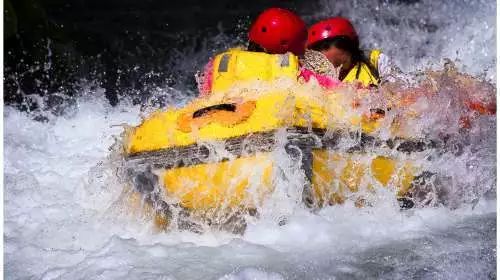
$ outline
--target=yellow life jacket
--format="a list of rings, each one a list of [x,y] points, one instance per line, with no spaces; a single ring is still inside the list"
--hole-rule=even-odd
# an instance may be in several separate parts
[[[365,86],[378,86],[379,81],[378,77],[378,73],[374,73],[367,64],[363,63],[359,63],[354,67],[353,67],[342,81],[347,82],[359,81]],[[378,62],[381,51],[377,49],[370,51],[369,60],[373,67],[375,71],[378,71]]]
[[[270,54],[259,52],[253,52],[237,49],[233,49],[217,55],[214,59],[212,73],[212,83],[211,92],[219,92],[227,90],[234,84],[239,82],[257,80],[270,82],[278,78],[287,77],[297,79],[299,71],[299,64],[298,57],[290,53],[282,54]]]

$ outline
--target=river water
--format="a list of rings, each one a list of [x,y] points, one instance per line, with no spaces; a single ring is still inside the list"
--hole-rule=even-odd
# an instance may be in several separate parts
[[[64,113],[56,116],[48,112],[26,113],[11,107],[4,107],[4,275],[6,279],[473,279],[496,279],[496,121],[491,117],[480,120],[477,134],[486,140],[475,144],[481,152],[468,155],[477,161],[468,173],[465,168],[467,158],[462,157],[446,165],[461,175],[457,180],[469,183],[463,201],[452,207],[422,208],[402,211],[382,192],[375,206],[359,209],[349,204],[327,207],[315,214],[302,207],[294,207],[285,225],[280,226],[272,219],[262,219],[249,224],[243,235],[234,235],[226,232],[210,231],[200,234],[182,231],[156,232],[149,222],[120,212],[122,207],[117,204],[121,186],[108,159],[110,147],[123,130],[121,124],[139,124],[142,109],[125,98],[115,108],[108,105],[101,88],[89,85],[67,106]],[[442,69],[443,58],[454,60],[460,70],[483,79],[483,83],[496,83],[495,52],[495,1],[451,1],[445,2],[423,0],[411,5],[398,3],[367,3],[357,1],[323,1],[318,4],[318,13],[306,15],[309,20],[326,16],[338,11],[354,20],[360,28],[360,36],[365,47],[382,47],[407,73],[427,68]],[[178,107],[188,101],[178,90],[166,88],[157,93]]]

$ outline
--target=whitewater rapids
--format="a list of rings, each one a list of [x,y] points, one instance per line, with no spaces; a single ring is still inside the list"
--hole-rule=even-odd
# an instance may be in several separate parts
[[[207,232],[201,235],[188,232],[156,233],[150,222],[118,212],[116,202],[121,190],[112,168],[108,168],[109,148],[123,130],[121,124],[137,125],[140,121],[141,109],[124,100],[116,107],[108,106],[101,88],[86,88],[62,116],[54,116],[46,112],[44,121],[34,120],[34,114],[19,111],[11,107],[4,107],[4,275],[6,279],[350,279],[496,279],[496,198],[492,195],[480,198],[473,204],[464,204],[454,210],[443,207],[401,211],[391,199],[383,199],[384,192],[377,206],[358,209],[350,205],[328,207],[315,214],[299,207],[295,209],[287,224],[280,226],[271,220],[263,219],[249,225],[243,237],[221,232]],[[374,5],[355,2],[356,11],[348,9],[350,1],[324,2],[322,12],[310,17],[321,17],[334,10],[340,11],[367,27],[359,32],[367,45],[384,45],[387,51],[405,70],[410,71],[441,63],[441,58],[460,58],[458,64],[462,70],[495,83],[495,1],[454,1],[444,4],[433,1],[420,1],[409,9],[407,5],[382,3]],[[484,182],[496,182],[494,173],[485,173]],[[405,12],[406,20],[394,23],[394,15]],[[489,170],[497,163],[493,160],[480,163]],[[487,146],[495,152],[494,139]],[[401,37],[410,38],[403,42],[397,40]],[[487,137],[496,137],[493,130]],[[381,17],[375,20],[373,12]]]

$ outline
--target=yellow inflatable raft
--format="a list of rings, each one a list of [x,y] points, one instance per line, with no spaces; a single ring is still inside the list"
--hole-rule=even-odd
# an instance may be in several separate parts
[[[371,190],[382,187],[394,189],[395,198],[405,199],[414,180],[423,170],[406,156],[436,146],[436,142],[419,139],[406,139],[395,137],[383,141],[374,136],[384,120],[386,109],[372,109],[370,113],[362,115],[354,111],[341,94],[311,94],[311,86],[297,84],[298,59],[292,55],[273,55],[232,50],[217,56],[214,63],[212,93],[209,97],[196,99],[181,109],[170,109],[152,114],[138,126],[127,131],[124,143],[126,165],[136,193],[141,194],[157,211],[157,222],[166,226],[171,223],[172,207],[176,207],[187,213],[215,223],[212,216],[222,217],[228,213],[255,213],[275,188],[275,177],[277,173],[276,151],[281,149],[294,161],[299,163],[304,176],[303,202],[307,207],[316,208],[343,202],[356,196],[360,189]],[[353,200],[362,204],[362,196]]]

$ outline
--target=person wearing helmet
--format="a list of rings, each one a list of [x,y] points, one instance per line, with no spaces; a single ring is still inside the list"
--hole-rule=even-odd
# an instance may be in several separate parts
[[[357,33],[352,24],[348,19],[341,17],[334,17],[314,24],[309,28],[306,46],[308,50],[305,56],[304,63],[304,69],[300,75],[307,81],[313,76],[323,85],[325,80],[338,78],[341,82],[355,82],[365,87],[377,86],[389,76],[392,71],[397,71],[397,67],[394,66],[388,58],[378,50],[373,50],[367,55],[359,48],[359,39]]]
[[[250,52],[260,52],[270,54],[282,54],[291,53],[296,56],[303,56],[305,51],[305,45],[307,38],[307,27],[304,21],[298,15],[291,11],[281,8],[269,8],[262,12],[251,25],[248,35],[248,45],[246,50]],[[202,75],[196,75],[199,91],[201,96],[207,95],[211,93],[213,85],[213,81],[214,59],[211,59],[204,68]]]

